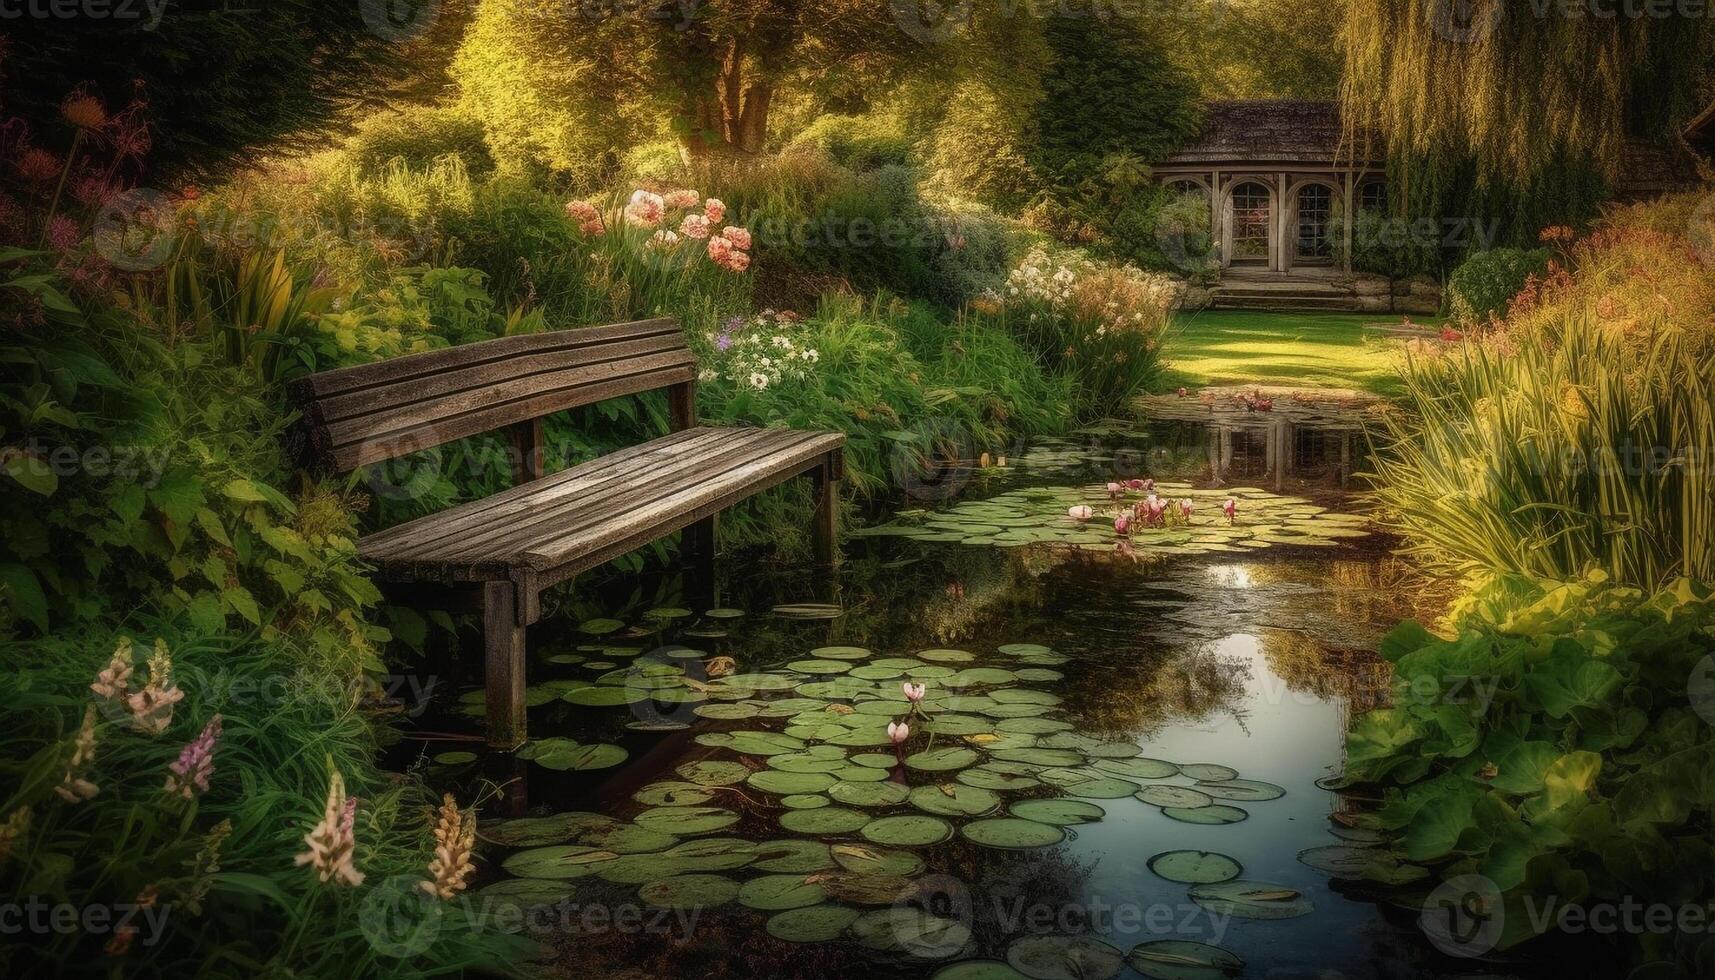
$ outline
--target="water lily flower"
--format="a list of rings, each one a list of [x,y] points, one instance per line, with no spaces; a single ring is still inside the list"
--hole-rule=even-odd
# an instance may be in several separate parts
[[[1117,482],[1110,482],[1106,484],[1106,489],[1111,499],[1117,500],[1122,496],[1125,490],[1125,485]]]
[[[1130,479],[1126,484],[1128,489],[1135,491],[1143,490],[1145,485],[1145,481],[1140,479]]]
[[[890,722],[887,729],[887,733],[892,743],[896,746],[902,745],[908,738],[910,734],[910,728],[907,723],[899,722],[900,723]]]
[[[1114,525],[1115,532],[1120,535],[1124,536],[1130,534],[1131,521],[1127,516],[1123,514],[1115,518]]]
[[[1183,518],[1188,521],[1192,516],[1194,505],[1191,499],[1187,498],[1180,501],[1180,511]]]
[[[1093,518],[1094,514],[1094,510],[1090,506],[1084,505],[1070,507],[1067,512],[1070,517],[1081,522],[1085,522]]]
[[[1238,505],[1236,499],[1229,497],[1222,506],[1222,509],[1229,522],[1232,523],[1234,519]]]
[[[1142,490],[1149,493],[1153,493],[1157,483],[1151,478],[1143,480]]]
[[[919,684],[914,685],[908,682],[902,683],[903,693],[907,700],[913,704],[917,704],[922,701],[926,693],[926,689],[925,685]]]

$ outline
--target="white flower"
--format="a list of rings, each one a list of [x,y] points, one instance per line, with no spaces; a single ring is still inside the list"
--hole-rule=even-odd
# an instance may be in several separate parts
[[[766,389],[769,383],[769,378],[763,373],[758,372],[750,374],[749,383],[751,387],[757,390],[761,390]]]
[[[802,359],[808,362],[813,363],[819,361],[819,352],[814,349],[805,349],[801,355]]]

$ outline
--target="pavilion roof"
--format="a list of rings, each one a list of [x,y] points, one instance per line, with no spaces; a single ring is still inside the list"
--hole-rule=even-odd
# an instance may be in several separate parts
[[[1223,100],[1208,104],[1204,126],[1197,137],[1161,162],[1169,164],[1252,162],[1311,163],[1323,164],[1351,158],[1351,154],[1342,152],[1343,129],[1338,105],[1330,100]]]

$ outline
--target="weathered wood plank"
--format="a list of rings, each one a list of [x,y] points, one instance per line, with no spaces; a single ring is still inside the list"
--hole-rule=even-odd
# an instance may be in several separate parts
[[[526,631],[517,621],[516,590],[512,581],[490,581],[484,585],[485,685],[489,744],[495,748],[512,749],[523,743],[527,737],[525,693]]]
[[[500,338],[394,358],[315,374],[296,382],[316,398],[323,398],[358,389],[394,383],[494,361],[654,334],[683,333],[676,321],[668,317],[649,320],[570,329]]]
[[[361,538],[360,553],[369,558],[404,558],[427,551],[444,549],[446,539],[457,538],[467,546],[478,540],[482,532],[511,525],[587,497],[605,485],[660,466],[660,453],[685,454],[699,446],[712,444],[720,438],[720,430],[706,429],[677,434],[616,452],[565,470],[530,486],[518,487]]]

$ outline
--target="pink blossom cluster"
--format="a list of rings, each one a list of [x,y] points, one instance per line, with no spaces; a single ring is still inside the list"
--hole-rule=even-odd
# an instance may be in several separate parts
[[[222,731],[221,715],[215,714],[195,740],[184,746],[177,760],[170,764],[165,786],[166,791],[188,800],[209,789],[209,779],[213,772],[213,754]]]
[[[750,267],[753,242],[750,232],[741,226],[725,225],[727,206],[717,198],[703,199],[697,190],[673,190],[662,195],[638,188],[620,212],[626,224],[637,229],[655,230],[648,243],[651,248],[672,249],[687,240],[702,242],[711,261],[734,273],[742,273]],[[566,205],[567,217],[578,223],[580,232],[591,237],[605,233],[609,227],[598,208],[585,201],[573,200]],[[685,212],[674,227],[668,218],[675,212]]]

